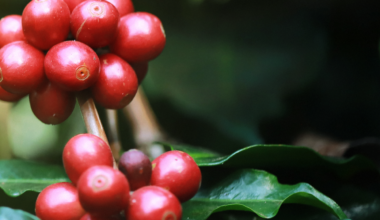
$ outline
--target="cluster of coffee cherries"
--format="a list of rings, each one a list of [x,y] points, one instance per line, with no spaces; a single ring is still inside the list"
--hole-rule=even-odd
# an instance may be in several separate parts
[[[16,101],[29,94],[31,108],[38,119],[47,124],[58,124],[66,120],[71,114],[74,108],[76,92],[88,89],[97,103],[108,109],[121,109],[131,102],[137,91],[139,83],[144,77],[148,68],[148,62],[158,56],[162,51],[166,42],[166,36],[161,22],[155,15],[145,12],[135,12],[131,0],[31,0],[24,9],[22,16],[12,15],[4,17],[0,22],[0,100],[7,101]]]
[[[63,162],[65,170],[72,183],[64,182],[51,185],[44,189],[39,195],[36,202],[36,215],[42,220],[118,220],[122,219],[131,220],[180,220],[182,216],[182,210],[181,203],[189,200],[197,193],[201,182],[201,171],[195,162],[188,154],[181,151],[170,151],[161,155],[151,162],[145,154],[138,150],[133,149],[126,152],[122,155],[118,165],[119,170],[115,168],[110,147],[100,138],[90,134],[80,134],[70,139],[63,150]]]

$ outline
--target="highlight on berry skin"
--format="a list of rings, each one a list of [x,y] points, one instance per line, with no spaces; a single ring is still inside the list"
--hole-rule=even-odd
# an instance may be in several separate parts
[[[25,36],[27,41],[35,47],[41,50],[48,50],[55,45],[61,42],[65,41],[69,34],[70,30],[70,11],[68,5],[62,0],[35,0],[29,2],[25,8],[22,15],[22,22],[23,32]]]
[[[180,220],[182,216],[181,202],[194,195],[192,185],[200,181],[200,175],[187,156],[176,156],[182,160],[182,174],[192,173],[190,180],[178,175],[172,175],[174,185],[167,184],[165,177],[159,171],[166,162],[165,155],[154,161],[153,165],[148,156],[141,151],[133,149],[123,154],[118,165],[113,156],[95,106],[94,102],[107,109],[122,109],[132,102],[141,83],[148,71],[148,62],[159,56],[165,47],[166,37],[161,20],[156,16],[147,12],[135,12],[132,0],[30,0],[26,5],[21,15],[8,15],[0,20],[0,100],[14,103],[28,95],[32,113],[43,123],[50,125],[57,125],[69,118],[78,102],[89,133],[74,135],[65,145],[62,152],[62,164],[67,176],[55,179],[39,193],[35,205],[36,216],[42,220],[119,220],[123,219],[138,220]],[[180,194],[174,189],[182,187],[186,181],[189,186],[184,188],[185,194]],[[88,125],[95,121],[98,123],[95,129]],[[162,205],[157,207],[157,201]]]
[[[182,203],[187,201],[191,199],[197,192],[200,186],[202,177],[200,169],[194,160],[191,156],[184,152],[174,150],[176,151],[169,151],[161,155],[152,161],[153,172],[152,170],[151,185],[158,186],[167,189],[175,195]]]
[[[60,183],[56,183],[49,186],[42,190],[42,191],[38,196],[36,203],[36,209],[35,207],[36,215],[42,220],[48,220],[57,219],[56,216],[60,216],[60,219],[79,219],[86,213],[79,201],[78,194],[76,187],[70,183],[64,182]]]
[[[100,71],[98,79],[95,83],[90,89],[95,102],[107,109],[121,109],[128,105],[132,101],[135,96],[137,92],[138,86],[138,80],[136,74],[134,70],[128,63],[118,56],[110,53],[100,56]]]
[[[26,95],[36,89],[45,82],[46,78],[44,72],[44,56],[43,52],[37,49],[28,43],[24,41],[16,41],[6,45],[0,49],[0,61],[1,77],[0,86],[5,90],[10,93],[22,95]]]
[[[140,220],[144,220],[148,219],[153,220],[180,220],[182,216],[182,209],[181,204],[174,194],[160,187],[154,186],[145,186],[135,191],[132,195],[128,206],[125,211],[126,219]]]
[[[85,44],[77,41],[66,41],[56,45],[50,49],[46,55],[44,63],[46,76],[52,83],[56,84],[65,90],[74,92],[81,91],[90,87],[97,81],[99,75],[100,65],[98,56],[92,48]]]
[[[124,175],[119,171],[108,166],[92,166],[83,173],[79,179],[77,186],[78,190],[79,199],[83,207],[86,211],[95,215],[112,215],[120,213],[127,205],[129,201],[130,194],[130,190],[128,182]]]
[[[152,14],[145,12],[134,12],[136,13],[131,13],[121,18],[119,24],[116,40],[110,45],[111,52],[119,56],[128,62],[133,63],[137,63],[146,62],[155,59],[159,55],[160,55],[164,48],[166,43],[166,37],[164,33],[162,24],[159,18]]]
[[[119,163],[119,170],[125,175],[128,180],[131,190],[134,191],[142,187],[149,185],[151,177],[152,171],[152,167],[151,163],[149,159],[142,151],[136,149],[132,149],[122,154]]]
[[[6,16],[0,20],[0,48],[1,48],[7,44],[17,41],[26,41],[26,39],[23,32],[22,25],[22,16],[18,15],[9,15],[7,16]]]
[[[100,138],[94,135],[90,134],[80,134],[71,138],[66,144],[63,151],[63,164],[66,172],[70,180],[76,185],[81,175],[88,169],[94,166],[100,165],[112,167],[113,165],[113,157],[110,148],[106,142]]]
[[[115,37],[117,30],[118,25],[120,18],[119,13],[115,6],[107,1],[88,0],[78,5],[72,12],[70,20],[70,26],[71,32],[74,36],[76,40],[81,42],[93,48],[99,48],[107,46],[112,43]]]

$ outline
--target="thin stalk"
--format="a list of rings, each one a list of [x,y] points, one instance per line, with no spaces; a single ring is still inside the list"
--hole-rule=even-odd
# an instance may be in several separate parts
[[[312,149],[321,154],[321,155],[335,157],[342,157],[349,147],[349,142],[344,142],[335,140],[331,138],[317,133],[311,132],[305,132],[307,133],[303,133],[298,137],[296,139],[293,143],[293,145],[300,146],[304,146]]]
[[[112,152],[114,157],[116,161],[119,161],[120,157],[121,145],[119,136],[118,125],[118,121],[117,110],[108,109],[106,110],[107,120],[107,129],[109,136],[109,141]]]
[[[12,157],[12,151],[9,142],[8,136],[7,121],[12,104],[7,102],[0,101],[0,159],[11,159]]]
[[[134,135],[136,146],[141,150],[149,156],[154,158],[164,151],[161,147],[155,146],[154,151],[151,147],[152,142],[156,141],[160,141],[164,139],[165,135],[163,133],[146,97],[142,88],[140,87],[135,97],[131,103],[122,110],[131,123],[132,128]]]
[[[85,90],[86,91],[82,91],[77,94],[77,98],[82,114],[87,130],[88,133],[95,135],[99,137],[104,140],[108,145],[109,143],[106,135],[98,113],[93,100],[89,92]],[[117,169],[117,165],[115,159],[114,160],[114,168]]]

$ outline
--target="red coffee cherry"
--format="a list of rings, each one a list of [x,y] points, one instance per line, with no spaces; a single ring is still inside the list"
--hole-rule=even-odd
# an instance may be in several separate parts
[[[99,77],[97,81],[91,88],[92,95],[95,101],[102,106],[106,108],[113,109],[119,109],[123,108],[131,102],[135,95],[137,91],[138,87],[138,81],[135,73],[133,69],[129,64],[119,57],[113,54],[105,54],[100,57],[101,68]]]
[[[133,4],[131,0],[105,0],[111,3],[116,7],[119,12],[119,16],[122,17],[130,13],[134,12],[134,8]]]
[[[164,48],[166,41],[164,30],[161,21],[157,17],[149,13],[145,12],[139,12],[135,13],[132,13],[125,16],[120,19],[117,36],[116,40],[110,46],[111,51],[122,58],[128,62],[134,63],[145,62],[151,60],[155,58],[161,53]]]
[[[22,95],[14,94],[8,92],[1,87],[0,88],[0,100],[8,102],[15,102],[19,100],[25,96],[26,95]]]
[[[12,42],[19,41],[26,41],[22,28],[22,17],[19,15],[10,15],[5,17],[0,20],[0,48],[1,48],[7,44]]]
[[[144,62],[142,63],[132,63],[130,64],[135,71],[136,75],[138,79],[139,85],[141,84],[146,75],[148,71],[148,62]]]
[[[77,185],[78,192],[80,201],[84,209],[88,212],[95,216],[103,216],[116,214],[123,210],[124,207],[126,207],[129,201],[129,185],[127,180],[123,174],[119,171],[107,166],[93,166],[83,173],[80,178]]]
[[[0,86],[5,90],[11,93],[18,94],[25,94],[29,93],[34,90],[46,80],[44,72],[44,54],[39,50],[35,48],[29,44],[23,41],[18,41],[5,45],[0,51]]]
[[[77,190],[72,184],[65,182],[57,183],[49,186],[42,191],[37,198],[35,211],[37,216],[42,220],[67,220],[80,219],[85,213],[79,201],[78,196]]]
[[[70,12],[70,13],[74,10],[76,6],[85,1],[87,0],[64,0],[67,4],[69,8]]]
[[[186,153],[179,151],[170,151],[161,155],[155,159],[152,163],[153,170],[151,180],[151,185],[155,185],[166,189],[173,193],[182,203],[192,198],[197,192],[200,186],[201,180],[201,173],[199,168],[191,156]]]
[[[136,149],[132,149],[122,154],[119,163],[119,170],[127,177],[131,190],[134,191],[141,187],[149,185],[151,177],[152,171],[152,166],[150,161],[148,157],[144,153]]]
[[[63,90],[59,87],[49,82],[41,86],[36,90],[29,94],[29,98],[31,107],[33,112],[37,118],[41,121],[46,124],[51,124],[55,125],[63,122],[70,116],[74,109],[76,101],[75,93],[68,92]]]
[[[123,219],[119,214],[110,216],[96,216],[90,215],[88,212],[87,214],[83,216],[80,220],[123,220]]]
[[[147,186],[141,188],[134,192],[131,196],[129,206],[125,209],[126,219],[135,220],[180,220],[182,216],[182,208],[180,203],[176,197],[170,192],[162,188],[155,186]]]
[[[23,31],[26,38],[29,43],[38,48],[42,50],[48,50],[53,46],[65,40],[69,34],[70,18],[70,11],[66,3],[62,0],[32,0],[25,8],[22,15],[22,21]]]
[[[80,91],[89,87],[95,83],[99,75],[100,65],[98,56],[91,48],[81,42],[73,41],[67,41],[56,45],[48,51],[44,62],[46,75],[50,81],[69,91]]]
[[[115,38],[119,20],[119,15],[118,11],[114,5],[106,1],[89,0],[82,3],[75,8],[72,13],[70,22],[71,32],[77,40],[82,42],[93,48],[97,48],[104,47],[110,44]]]
[[[96,165],[103,165],[113,167],[113,158],[112,153],[108,145],[100,138],[94,135],[90,134],[79,134],[70,139],[66,145],[63,151],[63,163],[66,173],[75,186],[76,185],[81,175],[89,168]]]

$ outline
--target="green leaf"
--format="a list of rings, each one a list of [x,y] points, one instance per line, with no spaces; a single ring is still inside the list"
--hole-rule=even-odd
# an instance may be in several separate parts
[[[157,142],[157,143],[162,145],[167,151],[173,150],[177,150],[185,152],[192,156],[194,159],[215,157],[219,157],[221,156],[220,154],[204,148],[191,146],[187,145],[177,145],[173,146],[165,143]]]
[[[377,195],[370,190],[366,189],[362,189],[352,186],[342,186],[339,190],[335,191],[333,197],[335,202],[337,202],[348,218],[352,219],[369,220],[380,219],[380,196]],[[313,207],[299,204],[284,204],[277,215],[270,219],[277,220],[322,220],[333,220],[337,218],[330,213],[322,211]],[[236,219],[243,220],[263,220],[264,218],[257,217],[254,213],[241,211],[224,211],[226,212],[214,213],[207,220],[232,220]]]
[[[166,144],[162,144],[167,148],[174,150],[181,150],[190,154],[200,167],[208,167],[217,166],[239,168],[253,168],[267,170],[278,169],[278,168],[290,170],[296,172],[326,172],[331,172],[343,179],[347,179],[358,173],[365,171],[379,172],[374,163],[368,159],[362,156],[355,156],[349,159],[341,159],[322,156],[310,148],[285,145],[254,145],[239,150],[227,156],[211,155],[210,152],[205,153],[203,149],[199,148],[193,148]],[[209,155],[209,157],[205,157],[205,155]]]
[[[275,145],[256,145],[242,149],[230,155],[221,157],[217,155],[211,156],[207,158],[196,156],[202,154],[203,148],[185,147],[165,144],[166,149],[179,150],[185,151],[192,155],[201,167],[201,171],[212,169],[212,172],[221,173],[226,169],[235,170],[242,168],[255,168],[264,169],[269,172],[275,174],[281,183],[292,184],[302,182],[306,182],[310,184],[338,203],[350,219],[376,219],[380,216],[380,212],[376,210],[380,200],[380,191],[378,187],[380,176],[376,167],[371,161],[364,157],[358,156],[348,159],[342,159],[325,157],[308,148],[291,146]],[[303,205],[286,205],[274,219],[336,219],[336,217],[328,213],[321,212],[320,210],[301,207]],[[243,214],[234,212],[231,216],[230,212],[222,219],[238,219],[242,216],[246,217],[241,219],[252,219],[255,214]],[[212,214],[213,219],[221,219],[222,214]],[[209,165],[204,161],[210,161]],[[203,185],[208,183],[203,181]]]
[[[287,203],[305,204],[323,209],[335,215],[340,219],[347,219],[347,217],[335,202],[318,191],[310,185],[305,183],[301,183],[294,185],[283,185],[278,182],[275,176],[264,171],[249,169],[245,169],[229,172],[227,170],[216,172],[214,168],[202,172],[203,179],[203,186],[194,198],[183,204],[183,219],[194,220],[200,220],[207,219],[212,213],[230,210],[250,211],[255,213],[259,216],[265,218],[271,218],[276,216],[282,204]]]
[[[16,210],[6,207],[0,207],[0,220],[39,220],[39,218],[21,210]]]
[[[70,181],[67,176],[63,167],[62,166],[46,164],[28,161],[18,160],[0,160],[0,188],[3,189],[6,194],[12,197],[15,197],[20,195],[27,191],[31,191],[38,192],[42,191],[45,187],[58,182],[68,182]]]
[[[344,187],[336,192],[335,196],[338,200],[335,199],[335,201],[340,201],[339,204],[342,209],[347,216],[352,219],[369,220],[380,219],[380,197],[367,190],[358,189],[358,188],[350,186],[351,187]],[[291,204],[292,205],[285,205],[278,214],[273,220],[321,220],[319,219],[328,220],[333,220],[337,217],[332,216],[327,213],[319,212],[315,209],[309,207]],[[257,220],[264,220],[261,218],[257,218]],[[241,215],[248,213],[239,213]],[[252,220],[253,216],[249,219]],[[232,213],[235,215],[237,213]]]

